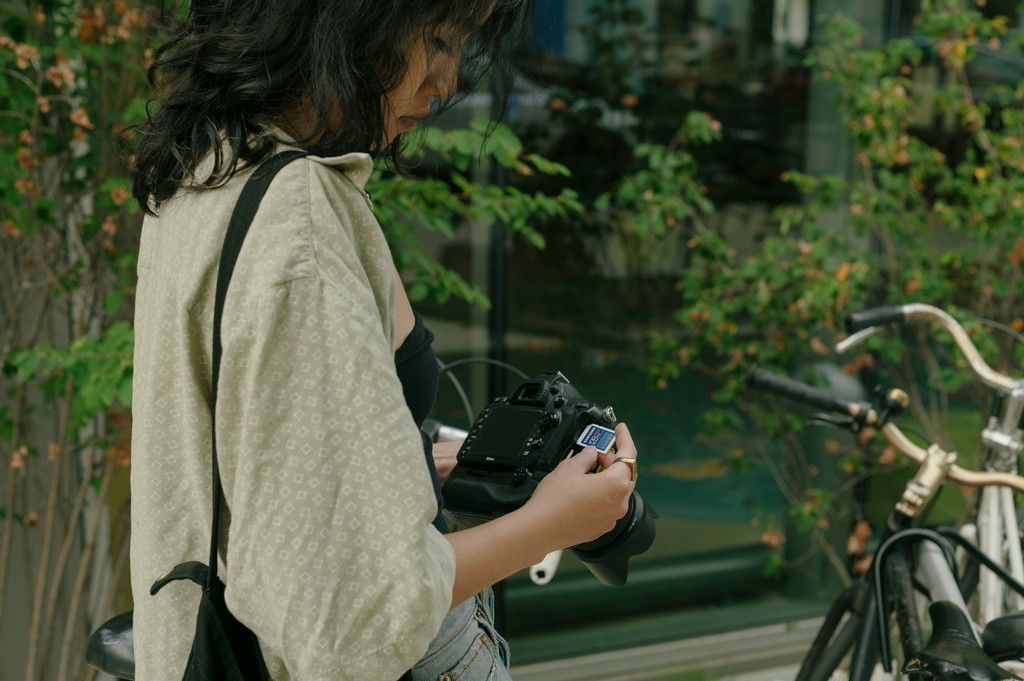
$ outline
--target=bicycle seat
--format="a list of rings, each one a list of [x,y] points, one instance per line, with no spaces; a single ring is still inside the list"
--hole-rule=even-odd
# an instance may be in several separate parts
[[[999,617],[990,621],[984,628],[982,636],[982,643],[984,650],[993,660],[998,661],[1014,660],[1024,658],[1024,612]]]
[[[133,611],[128,611],[113,617],[100,626],[89,638],[86,649],[86,660],[90,665],[111,676],[128,681],[133,681],[135,677],[133,634]]]
[[[934,632],[925,648],[906,662],[903,670],[909,674],[922,674],[925,679],[941,679],[945,681],[994,681],[1006,679],[1020,679],[1016,675],[1000,667],[990,658],[976,641],[971,624],[964,613],[955,605],[947,601],[936,601],[930,605],[929,610]]]

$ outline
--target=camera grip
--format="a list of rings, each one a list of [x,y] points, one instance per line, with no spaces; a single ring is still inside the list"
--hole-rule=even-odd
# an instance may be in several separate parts
[[[519,485],[497,484],[484,484],[474,473],[466,473],[457,466],[444,485],[445,508],[456,518],[459,527],[471,527],[504,515],[523,506],[537,487],[538,481],[528,476]]]

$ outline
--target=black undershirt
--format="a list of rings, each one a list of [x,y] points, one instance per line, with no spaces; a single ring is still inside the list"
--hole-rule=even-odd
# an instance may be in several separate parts
[[[415,314],[414,327],[395,354],[395,361],[397,374],[401,382],[406,403],[417,425],[421,427],[432,409],[436,398],[439,379],[439,369],[437,359],[432,347],[433,335],[423,324],[419,315]],[[430,474],[438,504],[438,513],[432,523],[442,532],[447,532],[448,528],[442,516],[443,502],[440,479],[437,473],[432,454],[432,442],[429,436],[421,430],[421,434],[427,466]]]

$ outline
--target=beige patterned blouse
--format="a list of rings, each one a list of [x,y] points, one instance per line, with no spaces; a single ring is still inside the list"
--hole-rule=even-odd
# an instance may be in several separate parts
[[[437,509],[418,430],[406,406],[394,363],[394,277],[390,252],[362,189],[373,167],[367,155],[351,154],[340,157],[299,159],[286,166],[274,180],[253,223],[234,272],[224,314],[222,367],[218,398],[218,452],[229,517],[221,542],[221,575],[227,585],[226,602],[238,618],[256,632],[274,679],[395,679],[422,655],[450,605],[455,559],[448,542],[430,525]],[[135,601],[136,678],[146,681],[180,680],[188,654],[200,589],[189,581],[174,582],[152,597],[148,587],[173,565],[190,560],[208,561],[211,496],[210,360],[214,281],[228,218],[248,173],[241,174],[221,189],[179,194],[144,222],[137,289],[132,486],[132,582]]]

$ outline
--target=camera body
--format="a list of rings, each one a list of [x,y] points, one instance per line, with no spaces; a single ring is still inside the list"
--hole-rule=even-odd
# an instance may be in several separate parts
[[[472,527],[515,510],[527,502],[541,480],[561,462],[584,448],[578,441],[587,428],[594,425],[612,429],[616,422],[614,411],[586,400],[560,371],[538,375],[521,383],[507,396],[497,398],[482,411],[470,429],[457,455],[458,462],[443,486],[445,507],[459,528]],[[610,533],[572,549],[602,582],[618,585],[625,583],[628,558],[647,549],[654,538],[653,515],[634,489],[628,512]]]

